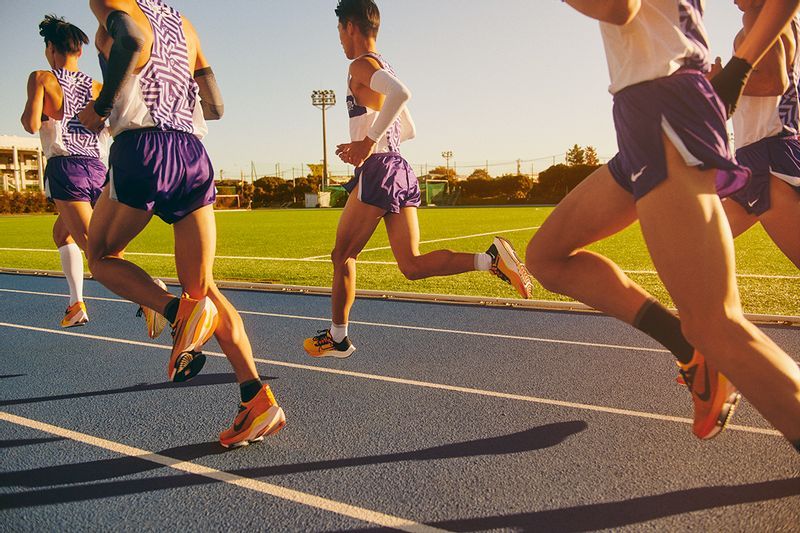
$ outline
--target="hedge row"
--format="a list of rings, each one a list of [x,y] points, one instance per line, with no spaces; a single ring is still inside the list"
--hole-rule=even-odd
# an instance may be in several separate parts
[[[0,214],[7,214],[34,213],[49,212],[55,212],[55,205],[49,202],[41,192],[37,191],[29,192],[0,192]]]

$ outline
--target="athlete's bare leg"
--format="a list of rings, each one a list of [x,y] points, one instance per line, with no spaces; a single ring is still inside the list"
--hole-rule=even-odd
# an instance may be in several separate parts
[[[86,252],[88,244],[88,231],[93,211],[90,203],[83,201],[71,201],[55,200],[56,206],[59,212],[59,216],[56,223],[61,223],[80,249]]]
[[[548,290],[571,297],[632,325],[638,312],[650,296],[644,289],[630,279],[615,263],[598,254],[581,248],[617,233],[635,222],[637,215],[632,195],[615,182],[608,168],[604,165],[595,171],[561,201],[536,233],[528,245],[526,255],[526,263],[530,273]]]
[[[53,226],[52,234],[54,243],[58,249],[59,248],[66,245],[75,243],[71,236],[60,213]]]
[[[733,239],[739,236],[749,229],[759,221],[758,217],[747,212],[742,206],[732,199],[729,198],[722,201],[722,205],[724,209],[727,220],[728,219]]]
[[[331,255],[334,271],[332,290],[332,323],[343,325],[348,323],[349,313],[355,300],[356,284],[356,260],[358,255],[370,239],[385,213],[383,209],[364,203],[358,199],[358,186],[350,194],[338,224],[335,245]]]
[[[216,245],[216,230],[213,207],[209,205],[192,212],[173,226],[175,241],[175,257],[178,276],[184,291],[188,293],[191,298],[198,299],[208,296],[216,305],[220,319],[214,334],[233,368],[239,383],[259,378],[253,358],[252,348],[239,313],[218,289],[213,278],[213,267]]]
[[[743,316],[735,276],[735,261],[732,235],[715,187],[714,170],[702,171],[695,167],[687,167],[679,153],[665,137],[664,142],[669,177],[637,202],[636,206],[645,239],[656,269],[677,306],[686,338],[743,393],[762,415],[791,441],[796,443],[800,438],[800,370],[793,360]]]
[[[384,219],[388,236],[393,253],[398,263],[399,268],[406,278],[410,280],[417,280],[435,276],[444,276],[457,274],[475,270],[475,253],[459,253],[446,250],[437,250],[424,254],[420,254],[419,249],[420,234],[417,213],[417,209],[413,207],[404,207],[396,214],[385,214]]]
[[[760,221],[770,237],[781,250],[793,263],[800,270],[800,194],[788,184],[781,179],[771,176],[770,190],[771,208],[760,217]]]
[[[152,217],[152,212],[136,209],[110,199],[107,186],[96,205],[89,229],[89,243],[87,253],[90,269],[94,278],[116,294],[141,305],[161,312],[174,296],[157,286],[146,272],[136,265],[122,258],[125,248],[145,227]]]

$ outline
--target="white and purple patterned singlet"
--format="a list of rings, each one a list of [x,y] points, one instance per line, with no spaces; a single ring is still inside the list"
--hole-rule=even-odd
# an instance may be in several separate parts
[[[795,40],[795,54],[791,61],[787,61],[786,65],[788,81],[788,87],[784,94],[779,96],[751,96],[743,95],[740,99],[737,110],[733,117],[734,135],[736,147],[738,149],[768,137],[794,137],[800,133],[800,103],[798,95],[798,83],[800,83],[800,16],[795,16],[790,25],[790,29]]]
[[[116,101],[109,120],[111,132],[114,136],[123,131],[144,128],[158,128],[162,130],[191,133],[201,138],[208,132],[200,104],[198,87],[189,69],[188,49],[180,13],[160,0],[136,0],[138,6],[148,19],[153,33],[153,42],[149,61],[134,78],[133,83],[127,83]]]
[[[60,86],[63,94],[63,118],[59,120],[50,119],[41,123],[40,136],[45,157],[50,158],[60,156],[79,156],[99,158],[104,154],[104,135],[91,132],[80,123],[77,116],[92,98],[93,81],[91,77],[79,71],[72,71],[61,68],[52,71]]]
[[[706,73],[710,68],[707,34],[703,22],[705,0],[642,0],[640,10],[631,22],[623,26],[600,22],[600,28],[606,52],[611,82],[609,91],[613,94],[631,85],[668,76],[683,68],[695,69]]]
[[[351,141],[359,141],[365,139],[379,112],[367,107],[358,104],[350,88],[350,80],[348,76],[347,106],[349,118]],[[389,128],[384,136],[378,140],[375,149],[375,153],[394,152],[399,152],[399,148],[402,138],[403,127],[401,118],[398,118]],[[376,60],[383,69],[395,77],[395,71],[379,54],[367,53],[355,60],[365,57],[370,57]]]

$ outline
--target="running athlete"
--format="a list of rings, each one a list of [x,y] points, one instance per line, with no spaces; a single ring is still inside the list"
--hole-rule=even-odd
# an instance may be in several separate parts
[[[394,256],[402,273],[411,280],[450,275],[477,270],[491,272],[514,286],[522,297],[530,298],[532,286],[526,269],[507,240],[496,236],[487,253],[471,254],[440,250],[420,255],[417,209],[421,202],[418,181],[411,167],[399,153],[399,143],[415,137],[415,126],[406,105],[411,92],[396,76],[393,69],[377,51],[376,40],[380,24],[380,13],[373,0],[340,0],[336,8],[340,40],[346,57],[352,61],[349,69],[347,101],[352,142],[337,146],[337,154],[343,161],[356,167],[354,178],[344,186],[350,194],[338,224],[336,240],[332,256],[334,271],[332,290],[332,325],[304,342],[304,349],[312,356],[346,358],[356,351],[348,336],[349,313],[355,299],[356,279],[356,259],[383,218]]]
[[[798,83],[800,79],[800,50],[797,45],[800,32],[800,19],[796,16],[773,46],[757,64],[746,85],[737,111],[733,116],[734,137],[738,162],[752,171],[752,178],[746,187],[732,195],[723,204],[735,238],[759,221],[774,242],[795,265],[800,269],[800,142],[797,137],[800,132],[800,103],[798,99]],[[743,12],[743,28],[735,39],[734,48],[738,48],[745,37],[751,30],[764,4],[763,0],[736,0],[736,4]]]
[[[87,324],[89,319],[83,296],[84,268],[82,250],[86,252],[88,230],[93,207],[100,195],[106,180],[106,169],[101,160],[107,150],[106,133],[98,134],[88,130],[78,121],[77,114],[99,94],[102,85],[78,69],[78,63],[83,47],[89,40],[85,33],[62,18],[49,15],[39,25],[39,33],[45,40],[45,56],[52,70],[47,71],[39,70],[30,74],[27,87],[28,96],[21,122],[26,131],[34,135],[38,130],[47,164],[45,170],[45,194],[55,204],[59,214],[53,228],[53,238],[59,252],[62,267],[69,287],[70,297],[69,303],[60,325],[65,328]]]
[[[700,438],[714,437],[726,424],[739,397],[734,383],[759,411],[796,446],[800,446],[800,371],[792,359],[743,316],[736,283],[733,243],[720,199],[746,186],[750,172],[736,163],[730,151],[725,121],[734,110],[749,73],[796,13],[800,0],[767,0],[761,13],[725,68],[709,83],[703,74],[709,68],[707,38],[702,22],[703,0],[566,0],[576,10],[599,20],[611,77],[610,91],[614,96],[614,117],[620,153],[571,192],[557,207],[528,245],[527,264],[532,274],[549,290],[568,295],[644,330],[675,353],[694,400],[694,434]],[[610,261],[582,247],[623,230],[638,218],[654,265],[680,312],[680,321]]]
[[[200,45],[200,40],[192,24],[176,10],[159,0],[91,0],[90,6],[100,24],[96,40],[105,69],[105,85],[96,101],[80,114],[82,123],[97,132],[107,117],[114,140],[109,157],[109,183],[98,203],[90,227],[89,264],[93,275],[109,289],[149,310],[158,310],[173,326],[173,347],[166,371],[171,381],[184,381],[196,375],[203,366],[202,345],[214,334],[238,377],[242,400],[233,425],[219,436],[224,447],[239,446],[257,441],[283,427],[285,418],[268,385],[261,383],[253,360],[252,349],[239,314],[215,286],[212,271],[217,236],[213,211],[215,195],[212,164],[200,140],[207,131],[205,119],[220,119],[224,106],[212,71]],[[147,226],[154,213],[174,228],[176,271],[187,297],[175,298],[140,268],[122,258],[126,245]]]

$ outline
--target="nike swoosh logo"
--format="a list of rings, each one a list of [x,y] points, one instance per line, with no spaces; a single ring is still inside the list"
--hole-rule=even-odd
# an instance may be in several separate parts
[[[751,207],[753,207],[758,201],[758,199],[755,200],[751,202],[748,202],[748,206]]]
[[[251,413],[252,412],[248,410],[247,414],[246,415],[242,420],[240,423],[235,423],[234,426],[234,431],[240,431],[245,424],[247,420],[248,420]]]
[[[647,166],[645,165],[640,171],[636,173],[631,175],[631,182],[636,182],[638,179],[643,173],[646,170]]]
[[[707,368],[705,373],[704,371],[704,390],[701,392],[696,390],[694,391],[696,395],[701,401],[706,402],[710,400],[711,394],[711,389],[708,370]],[[692,371],[692,379],[696,371],[696,368],[694,373]]]

